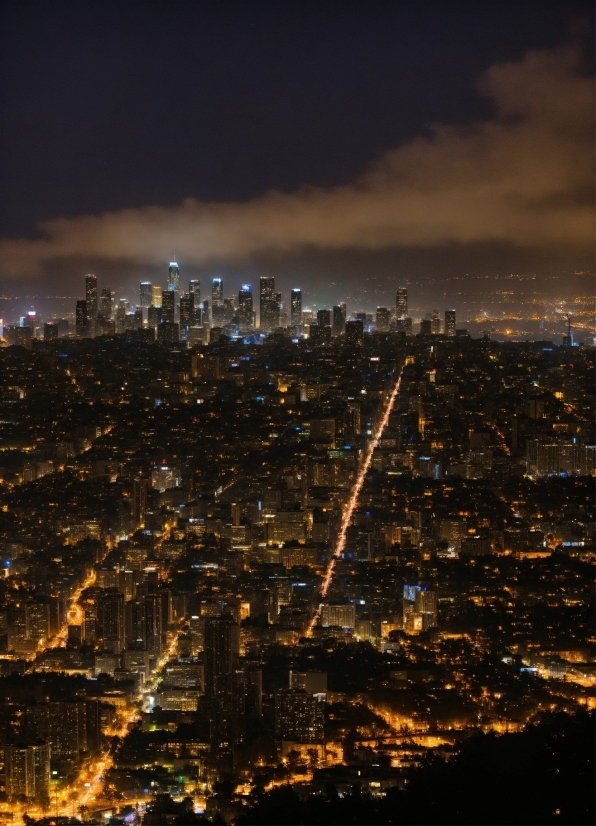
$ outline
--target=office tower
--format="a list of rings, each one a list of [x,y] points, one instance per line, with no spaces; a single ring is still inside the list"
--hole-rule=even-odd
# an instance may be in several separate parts
[[[440,335],[441,331],[441,322],[439,310],[435,309],[432,314],[431,323],[431,331],[432,335]]]
[[[152,285],[152,295],[151,302],[150,306],[161,308],[162,304],[162,288],[156,285]]]
[[[88,336],[88,321],[87,304],[85,300],[77,300],[76,305],[76,333],[77,337],[82,338]]]
[[[412,319],[408,316],[403,317],[397,317],[396,327],[397,331],[406,335],[407,336],[412,336]]]
[[[57,340],[58,336],[58,325],[53,322],[44,323],[44,340],[49,341],[53,340]]]
[[[129,313],[126,318],[127,324],[127,329],[141,329],[143,326],[143,310],[141,306],[136,306],[134,312]]]
[[[403,585],[403,627],[406,632],[412,633],[423,631],[437,627],[437,601],[436,592],[427,590],[424,586]]]
[[[332,335],[337,336],[342,335],[345,331],[347,309],[345,304],[343,302],[333,307],[332,326]]]
[[[162,310],[162,318],[164,322],[173,323],[175,322],[175,299],[176,293],[172,290],[162,290],[161,308]]]
[[[363,322],[359,320],[346,321],[346,326],[345,343],[351,345],[361,345],[363,342]]]
[[[119,653],[124,649],[124,596],[114,589],[108,589],[98,600],[98,609],[97,628],[99,636],[103,639],[103,650]]]
[[[108,288],[102,288],[101,295],[99,299],[99,315],[106,320],[110,319],[112,314],[112,291]]]
[[[445,335],[449,337],[455,337],[456,317],[456,310],[445,310]]]
[[[211,317],[213,326],[223,326],[224,322],[225,309],[223,293],[223,284],[221,278],[214,278],[212,281],[211,308]]]
[[[45,744],[24,746],[16,745],[6,745],[5,750],[5,771],[6,793],[9,800],[16,800],[20,798],[24,798],[46,808],[50,801],[50,746]]]
[[[345,605],[332,605],[326,604],[322,606],[321,619],[321,625],[324,627],[333,626],[345,628],[354,628],[355,622],[355,606],[347,604]]]
[[[318,744],[324,741],[324,704],[314,695],[303,690],[290,688],[277,691],[275,695],[275,740],[287,741],[300,744]]]
[[[221,321],[222,325],[226,325],[232,323],[236,314],[236,309],[234,299],[230,298],[223,300],[223,304],[221,314]]]
[[[322,309],[317,311],[317,325],[321,327],[331,327],[331,311],[327,309]]]
[[[147,509],[147,505],[149,492],[149,479],[138,478],[133,480],[132,503],[132,516],[136,527],[140,527],[144,524],[145,514]]]
[[[437,627],[437,597],[436,592],[421,588],[416,594],[414,610],[422,616],[422,629],[426,630]]]
[[[382,332],[388,331],[390,327],[391,313],[388,308],[381,307],[377,307],[376,318],[376,327],[377,331]]]
[[[223,615],[216,617],[209,617],[205,618],[204,640],[205,694],[209,697],[215,695],[217,678],[230,674],[236,669],[238,664],[240,635],[239,627],[234,621],[231,615]]]
[[[243,284],[239,292],[238,303],[238,321],[240,330],[250,330],[254,327],[252,286],[249,284]]]
[[[162,594],[160,593],[147,594],[144,598],[145,644],[148,651],[154,653],[157,658],[161,657],[167,621],[167,617],[164,617]]]
[[[170,263],[169,267],[168,276],[168,291],[178,292],[180,283],[180,270],[178,265],[175,261]]]
[[[202,321],[203,325],[209,326],[211,324],[210,307],[210,302],[208,298],[202,302]]]
[[[396,314],[398,319],[403,318],[408,316],[408,305],[407,288],[398,288],[396,292]]]
[[[420,335],[432,335],[432,322],[431,318],[421,319],[420,326]]]
[[[302,291],[296,287],[291,290],[290,305],[290,324],[293,326],[297,326],[302,324]]]
[[[153,292],[153,287],[150,281],[141,281],[140,284],[140,304],[143,309],[147,309],[152,304]]]
[[[361,405],[357,402],[348,402],[344,417],[344,422],[345,434],[348,438],[360,436],[361,434]]]
[[[260,329],[264,332],[271,332],[277,325],[279,312],[275,294],[275,279],[272,277],[260,277]]]
[[[52,758],[59,760],[78,761],[82,752],[87,752],[87,713],[86,702],[66,701],[49,702],[49,739]]]
[[[194,324],[195,316],[194,295],[191,293],[186,293],[180,297],[180,330],[185,332]]]
[[[219,306],[223,305],[224,296],[223,293],[223,283],[221,278],[212,278],[212,306]]]
[[[189,282],[189,288],[188,292],[194,297],[194,305],[196,309],[199,306],[200,302],[200,280],[196,279],[191,279]]]
[[[25,609],[25,616],[26,638],[30,639],[34,642],[36,646],[42,645],[49,637],[50,633],[50,608],[49,603],[39,602],[26,604]]]
[[[148,309],[148,326],[154,328],[158,327],[162,320],[162,311],[161,307],[151,305]]]
[[[272,309],[273,315],[273,327],[275,328],[281,326],[281,316],[283,307],[282,304],[282,294],[278,292],[273,292],[273,305]]]
[[[87,309],[87,313],[90,318],[96,318],[98,311],[97,277],[92,274],[85,275],[85,289]]]

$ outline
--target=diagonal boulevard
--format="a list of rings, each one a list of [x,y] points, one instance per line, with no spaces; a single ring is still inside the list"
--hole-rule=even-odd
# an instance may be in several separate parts
[[[345,548],[348,529],[351,523],[354,511],[358,504],[360,494],[371,464],[374,451],[378,446],[383,433],[388,423],[400,386],[404,368],[402,364],[399,374],[385,408],[381,422],[375,434],[368,447],[366,455],[352,489],[348,503],[344,511],[340,529],[333,554],[328,564],[321,588],[321,600],[311,620],[307,630],[306,636],[311,637],[320,617],[324,601],[333,579],[337,560],[341,555]]]

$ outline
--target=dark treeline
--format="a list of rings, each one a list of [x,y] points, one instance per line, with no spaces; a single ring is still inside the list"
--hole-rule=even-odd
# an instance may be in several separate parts
[[[384,799],[373,799],[355,787],[341,798],[331,785],[322,793],[302,802],[291,786],[283,786],[261,796],[256,804],[237,820],[237,824],[391,824],[526,824],[592,824],[595,819],[595,776],[594,771],[595,715],[581,712],[574,715],[559,713],[547,715],[521,732],[499,736],[479,734],[467,741],[458,755],[448,761],[437,759],[413,773],[405,790],[391,789]]]

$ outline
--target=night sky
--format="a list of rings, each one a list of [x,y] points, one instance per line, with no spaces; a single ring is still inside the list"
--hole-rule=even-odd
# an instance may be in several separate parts
[[[446,280],[462,271],[563,271],[590,268],[593,259],[591,225],[593,142],[593,3],[584,2],[282,2],[4,2],[1,7],[0,289],[18,295],[25,278],[43,292],[74,290],[82,274],[91,269],[115,287],[146,277],[159,278],[175,253],[188,276],[227,275],[231,291],[241,279],[276,273],[284,289],[297,283],[317,297],[343,298],[364,296],[367,282],[392,291],[397,280],[430,277]]]

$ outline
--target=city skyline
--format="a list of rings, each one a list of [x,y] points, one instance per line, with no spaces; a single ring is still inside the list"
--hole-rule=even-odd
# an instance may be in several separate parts
[[[422,0],[414,4],[386,0],[154,0],[149,1],[5,0],[0,4],[1,199],[0,210],[0,823],[16,826],[245,826],[301,824],[583,826],[594,821],[596,481],[594,255],[595,8],[585,0]]]

